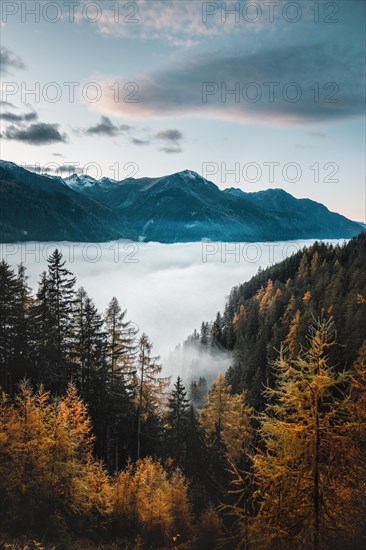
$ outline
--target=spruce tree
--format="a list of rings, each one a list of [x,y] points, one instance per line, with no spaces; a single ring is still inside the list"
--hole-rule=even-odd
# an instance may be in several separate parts
[[[105,321],[107,336],[107,354],[109,371],[113,379],[124,377],[126,381],[131,382],[136,371],[135,364],[135,358],[137,350],[136,336],[137,330],[130,321],[125,320],[127,310],[122,311],[117,299],[113,297],[107,308],[105,315]]]
[[[187,425],[189,406],[189,402],[186,391],[179,375],[172,391],[168,402],[167,425],[167,440],[169,452],[175,459],[177,463],[185,463],[186,449],[187,443],[186,439],[187,435]]]
[[[74,361],[76,364],[76,380],[82,396],[89,400],[97,385],[102,382],[104,374],[106,351],[106,334],[103,329],[103,321],[92,299],[88,297],[85,290],[82,286],[77,292],[76,297],[76,304],[74,318],[75,341],[74,350]]]
[[[159,363],[160,356],[151,356],[152,349],[152,345],[146,334],[142,334],[139,340],[137,365],[138,369],[138,376],[137,411],[137,458],[140,458],[141,452],[141,431],[142,425],[149,417],[158,415],[161,411],[165,398],[164,392],[170,382],[170,378],[159,376],[162,370],[162,366]]]
[[[15,386],[23,379],[27,377],[33,377],[34,374],[32,356],[31,335],[31,325],[30,314],[33,301],[31,294],[31,290],[28,284],[28,277],[26,274],[26,267],[22,263],[18,267],[18,274],[17,279],[18,285],[17,292],[15,297],[17,313],[16,318],[16,324],[14,328],[14,353],[12,370]]]
[[[61,252],[56,249],[48,259],[48,272],[42,274],[40,282],[33,314],[35,346],[37,350],[37,359],[40,372],[40,379],[53,391],[62,392],[75,373],[72,361],[72,353],[74,334],[73,317],[75,305],[75,296],[74,287],[76,279],[66,267]]]
[[[202,322],[200,334],[200,339],[201,345],[206,346],[209,344],[210,337],[210,333],[209,324],[204,322]]]
[[[190,400],[195,408],[201,408],[204,404],[208,391],[208,386],[206,378],[201,376],[197,381],[193,380],[190,385],[189,396]]]
[[[14,389],[14,385],[17,381],[13,371],[14,361],[16,350],[16,328],[19,327],[20,316],[19,307],[19,300],[17,300],[20,290],[20,284],[14,272],[6,262],[3,260],[0,264],[0,383],[3,390],[13,394]]]

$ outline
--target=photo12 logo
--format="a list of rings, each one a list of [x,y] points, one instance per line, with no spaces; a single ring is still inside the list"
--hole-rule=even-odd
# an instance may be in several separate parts
[[[19,262],[25,265],[37,264],[46,261],[56,248],[61,252],[65,260],[70,264],[80,262],[81,260],[87,263],[95,264],[103,260],[111,261],[116,264],[137,264],[140,262],[139,258],[140,246],[138,242],[121,241],[117,241],[106,243],[77,243],[65,241],[56,243],[36,242],[8,243],[0,243],[0,257],[1,261],[10,262],[15,258]]]
[[[137,24],[140,22],[139,17],[139,7],[138,2],[134,2],[84,1],[49,1],[44,2],[40,1],[18,1],[14,0],[10,1],[1,1],[1,22],[5,24],[13,20],[23,23],[39,23],[43,22],[53,24],[61,22],[66,22],[70,23],[81,22],[96,24],[103,21],[103,19],[107,19],[108,23],[123,24]]]
[[[272,0],[259,1],[243,0],[241,1],[224,2],[208,1],[202,3],[202,19],[203,23],[221,22],[223,24],[244,23],[253,24],[274,23],[279,20],[283,21],[290,24],[294,24],[306,18],[306,20],[315,23],[325,23],[334,24],[339,22],[339,3],[327,1],[323,2],[302,1],[294,2],[291,1],[287,2]]]
[[[275,254],[279,252],[278,247],[282,246],[282,259],[286,259],[301,249],[301,245],[297,242],[279,243],[274,242],[260,243],[230,242],[202,242],[202,262],[207,263],[211,261],[225,263],[231,262],[238,263],[244,262],[252,264],[272,264],[275,260]]]
[[[337,103],[340,101],[338,95],[340,88],[337,82],[327,82],[323,83],[315,82],[306,86],[294,81],[282,83],[277,81],[255,82],[256,81],[244,82],[235,81],[230,83],[226,82],[202,82],[202,103],[207,104],[218,101],[223,104],[230,103],[239,103],[243,102],[253,104],[261,102],[268,104],[272,104],[278,102],[283,102],[291,104],[298,103],[302,100],[309,102],[320,103]]]
[[[61,163],[53,161],[45,163],[36,162],[31,165],[25,163],[21,163],[21,167],[28,171],[38,173],[36,174],[55,175],[61,177],[69,177],[75,174],[82,175],[97,182],[103,178],[103,180],[120,181],[129,178],[135,177],[140,172],[140,166],[137,162],[128,161],[124,163],[116,162],[109,166],[107,175],[100,164],[94,161],[83,163],[75,161],[65,161]]]
[[[103,86],[97,82],[88,82],[84,83],[73,81],[59,83],[54,81],[42,83],[38,82],[29,83],[24,81],[20,83],[9,81],[3,81],[1,87],[1,101],[6,103],[16,99],[23,104],[29,103],[31,101],[37,104],[42,102],[54,104],[64,100],[71,104],[76,102],[80,98],[86,103],[96,104],[102,100],[103,96]],[[139,85],[135,82],[115,82],[107,88],[113,93],[113,101],[116,103],[138,103]]]
[[[215,176],[215,181],[219,180],[222,184],[233,182],[239,184],[243,182],[252,184],[257,183],[274,184],[279,181],[292,184],[300,182],[304,178],[306,182],[312,181],[314,183],[339,183],[338,176],[341,167],[335,162],[323,162],[315,161],[310,165],[303,167],[297,162],[292,161],[284,164],[275,161],[253,162],[235,162],[231,164],[226,162],[219,163],[212,161],[202,163],[202,176],[209,180]]]

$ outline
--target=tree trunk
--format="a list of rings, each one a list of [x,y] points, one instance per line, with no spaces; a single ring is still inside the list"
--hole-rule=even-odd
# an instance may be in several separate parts
[[[315,431],[314,450],[313,475],[313,532],[312,536],[313,540],[313,550],[319,550],[320,546],[319,535],[319,502],[320,498],[319,493],[319,455],[320,439],[319,422],[319,418],[318,403],[316,403]]]
[[[138,417],[137,442],[137,461],[140,457],[140,449],[141,427],[141,421],[142,403],[143,393],[144,371],[144,365],[145,357],[143,352],[142,356],[141,367],[141,376],[139,392],[139,396]]]

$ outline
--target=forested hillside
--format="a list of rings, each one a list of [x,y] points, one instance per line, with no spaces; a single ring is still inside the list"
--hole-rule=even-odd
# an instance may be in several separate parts
[[[264,404],[262,392],[264,384],[272,381],[271,362],[277,357],[282,343],[294,356],[306,342],[309,325],[321,315],[333,318],[337,332],[338,345],[334,353],[342,368],[350,367],[366,336],[366,232],[343,246],[335,246],[317,242],[312,246],[265,270],[261,270],[250,281],[232,289],[224,313],[218,313],[214,323],[203,323],[199,334],[197,330],[188,340],[188,345],[234,350],[234,361],[226,376],[228,381],[236,391],[247,390],[250,403],[260,408]]]
[[[204,549],[299,550],[362,549],[366,541],[366,463],[366,236],[365,232],[341,248],[318,243],[257,275],[250,281],[232,291],[224,313],[194,333],[186,345],[200,348],[233,350],[234,361],[227,373],[220,374],[209,389],[201,376],[186,392],[180,377],[174,383],[163,377],[159,361],[146,334],[139,334],[122,306],[113,297],[106,311],[101,314],[83,288],[77,289],[75,279],[57,250],[49,257],[48,270],[41,274],[36,294],[30,290],[23,265],[16,274],[4,261],[0,265],[0,380],[2,391],[0,410],[0,548],[117,549]]]

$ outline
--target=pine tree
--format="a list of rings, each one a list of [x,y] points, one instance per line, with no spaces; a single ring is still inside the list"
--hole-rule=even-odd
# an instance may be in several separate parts
[[[34,328],[33,335],[37,352],[37,360],[40,373],[40,379],[50,388],[54,391],[61,391],[67,387],[67,382],[72,379],[74,372],[72,361],[72,353],[74,332],[73,317],[75,302],[74,286],[76,279],[66,267],[60,252],[56,249],[48,259],[48,272],[42,274],[37,295],[37,299],[32,314]]]
[[[217,347],[221,348],[222,346],[222,338],[223,320],[222,320],[220,312],[218,312],[215,320],[212,326],[211,335],[211,344],[213,347]]]
[[[137,405],[137,458],[140,458],[141,450],[141,431],[142,423],[146,421],[151,414],[158,412],[165,400],[164,391],[170,383],[170,378],[162,377],[159,376],[162,370],[162,366],[158,362],[160,358],[151,356],[152,345],[145,333],[139,338],[138,371],[138,384]]]
[[[200,341],[201,345],[206,346],[209,344],[210,332],[208,323],[202,322],[200,334]]]
[[[103,381],[105,374],[102,370],[106,368],[105,362],[106,348],[106,334],[103,329],[103,321],[92,299],[87,296],[86,290],[82,287],[77,291],[74,318],[74,324],[75,334],[74,361],[76,364],[76,378],[82,396],[89,400],[92,396],[92,392],[96,390],[96,385]]]
[[[14,354],[12,360],[11,368],[13,383],[13,387],[16,388],[20,381],[27,377],[34,376],[32,356],[31,335],[30,313],[33,300],[31,296],[31,291],[27,281],[29,277],[26,274],[26,270],[23,264],[18,265],[17,284],[17,291],[14,297],[16,308],[16,321],[13,329],[14,343]]]
[[[189,406],[189,401],[183,384],[180,377],[178,377],[168,402],[167,425],[166,431],[167,435],[167,442],[169,451],[175,459],[177,463],[183,464],[185,463],[187,439],[187,425]]]
[[[113,297],[107,308],[105,316],[105,322],[107,334],[107,353],[109,369],[113,378],[118,378],[125,377],[126,381],[131,379],[135,373],[135,358],[137,347],[135,339],[137,332],[131,322],[125,320],[126,310],[122,311],[117,299]]]
[[[21,292],[21,288],[20,283],[14,272],[6,262],[2,261],[0,264],[0,384],[5,392],[12,393],[14,392],[17,381],[17,374],[13,372],[14,362],[17,352],[17,334],[20,330],[22,312],[20,308],[19,296]]]
[[[197,381],[193,380],[190,385],[189,394],[189,398],[195,408],[201,408],[204,404],[208,391],[208,386],[206,378],[201,376]]]

